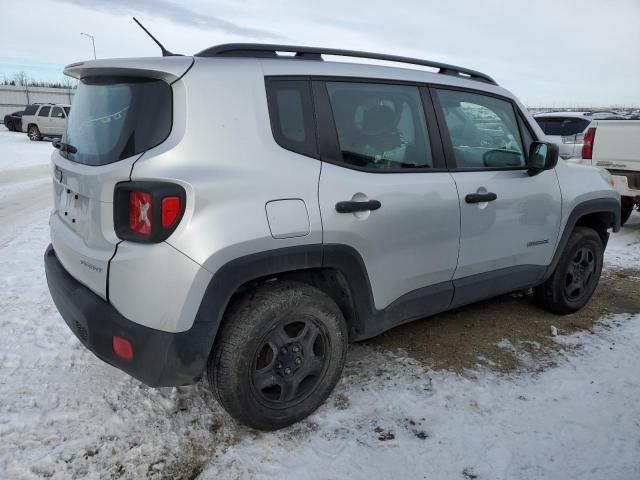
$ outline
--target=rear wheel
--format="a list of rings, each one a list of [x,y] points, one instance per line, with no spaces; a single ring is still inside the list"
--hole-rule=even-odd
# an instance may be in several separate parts
[[[40,141],[42,138],[41,134],[38,127],[35,125],[33,125],[28,128],[28,133],[27,131],[28,136],[31,141]]]
[[[272,430],[284,427],[305,418],[319,407],[329,395],[340,377],[344,365],[347,348],[347,327],[341,312],[333,300],[321,291],[305,284],[289,281],[268,283],[245,295],[230,308],[208,364],[207,370],[210,386],[223,408],[239,422],[260,430]]]
[[[550,278],[541,285],[534,288],[534,295],[538,304],[544,308],[554,313],[563,314],[573,313],[583,307],[591,297],[597,286],[602,269],[604,248],[600,237],[597,232],[590,228],[584,227],[576,227],[571,236],[564,250],[557,266]]]
[[[636,205],[635,200],[629,197],[621,197],[621,225],[625,224],[631,216],[632,212]]]

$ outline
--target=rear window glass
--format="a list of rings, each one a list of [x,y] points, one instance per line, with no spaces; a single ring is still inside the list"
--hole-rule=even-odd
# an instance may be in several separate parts
[[[152,79],[113,77],[82,78],[73,101],[73,109],[70,113],[63,142],[75,148],[75,153],[60,150],[65,158],[80,163],[93,166],[109,164],[143,152],[157,145],[166,139],[170,132],[172,123],[172,100],[171,87],[164,81]]]
[[[557,136],[572,136],[583,132],[591,122],[589,120],[577,118],[548,118],[548,117],[543,120],[538,122],[545,134]]]

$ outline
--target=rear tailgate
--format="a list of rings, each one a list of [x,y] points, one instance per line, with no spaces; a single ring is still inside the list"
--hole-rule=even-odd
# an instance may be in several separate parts
[[[636,172],[640,171],[640,120],[600,120],[592,122],[591,126],[596,128],[593,148],[592,161],[594,165],[614,170],[627,170]]]
[[[52,244],[59,261],[72,276],[103,298],[107,299],[108,266],[120,240],[115,234],[113,218],[113,200],[115,184],[129,180],[133,163],[148,149],[164,141],[171,131],[172,113],[172,97],[170,84],[187,71],[194,60],[188,56],[167,58],[107,60],[86,62],[67,67],[64,72],[81,80],[73,103],[67,129],[62,139],[63,145],[71,145],[66,151],[56,150],[52,153],[54,193],[54,206],[50,219]]]

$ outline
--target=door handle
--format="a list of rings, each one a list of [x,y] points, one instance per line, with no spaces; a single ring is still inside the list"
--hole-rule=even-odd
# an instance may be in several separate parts
[[[338,213],[352,213],[362,211],[372,211],[381,208],[381,202],[376,200],[370,200],[368,201],[343,201],[336,204],[335,208]]]
[[[470,204],[473,203],[489,202],[497,199],[497,194],[490,192],[486,193],[473,193],[465,195],[465,201]]]

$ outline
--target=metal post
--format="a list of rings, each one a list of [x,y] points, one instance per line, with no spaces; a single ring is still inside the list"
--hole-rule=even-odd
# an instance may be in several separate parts
[[[95,44],[95,41],[93,36],[89,34],[80,32],[82,33],[79,34],[86,36],[91,39],[93,48],[94,58],[94,59],[98,58],[96,56]]]

